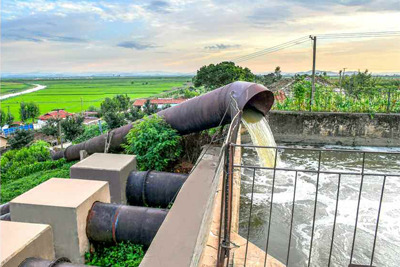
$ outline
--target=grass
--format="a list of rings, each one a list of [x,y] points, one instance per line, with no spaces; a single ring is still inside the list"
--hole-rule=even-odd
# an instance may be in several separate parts
[[[36,172],[5,183],[3,182],[1,186],[1,203],[5,203],[22,194],[28,191],[34,187],[46,181],[51,178],[55,177],[60,178],[70,178],[70,167],[77,162],[69,162],[71,163],[66,163],[62,166],[56,169],[45,170]]]
[[[30,102],[34,102],[39,105],[41,115],[54,109],[65,109],[70,112],[80,112],[82,108],[84,111],[90,106],[94,106],[99,107],[101,102],[107,97],[111,97],[117,94],[127,94],[131,99],[149,97],[174,88],[182,86],[192,78],[187,77],[145,77],[147,78],[118,77],[114,78],[92,78],[70,79],[43,79],[31,81],[29,80],[18,81],[10,80],[2,80],[1,85],[6,87],[16,83],[21,84],[25,84],[33,83],[48,86],[45,89],[35,92],[11,98],[1,101],[1,106],[5,108],[9,105],[10,111],[14,116],[17,121],[19,118],[19,106],[21,101]]]
[[[86,265],[103,266],[119,266],[123,267],[128,266],[134,267],[139,266],[145,254],[142,246],[133,244],[129,242],[124,242],[108,246],[104,244],[94,244],[95,249],[94,252],[87,252],[85,255]]]
[[[21,91],[35,87],[34,86],[34,85],[29,83],[21,82],[11,82],[3,81],[2,80],[1,85],[0,95],[4,95]]]

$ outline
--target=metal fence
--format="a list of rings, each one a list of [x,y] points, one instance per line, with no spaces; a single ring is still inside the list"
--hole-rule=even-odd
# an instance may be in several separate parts
[[[265,244],[256,244],[265,251],[264,267],[267,265],[269,255],[276,256],[271,251],[271,223],[274,218],[274,209],[276,205],[274,198],[277,188],[276,182],[278,177],[285,173],[290,173],[293,177],[293,183],[285,186],[290,187],[292,192],[290,209],[289,224],[283,232],[287,232],[289,236],[280,236],[281,240],[287,238],[287,244],[285,256],[278,257],[281,262],[287,266],[344,266],[356,263],[371,266],[376,263],[375,255],[381,217],[381,213],[387,182],[393,179],[400,181],[400,168],[390,171],[384,169],[374,168],[371,172],[366,165],[366,159],[371,162],[370,158],[377,158],[386,156],[395,157],[400,163],[400,152],[383,152],[356,150],[306,148],[277,146],[273,147],[235,144],[242,113],[238,112],[230,127],[224,148],[224,159],[223,187],[221,211],[221,224],[218,254],[219,252],[218,266],[227,266],[231,264],[232,251],[235,246],[230,240],[232,213],[232,191],[233,173],[239,169],[243,174],[243,170],[251,171],[251,187],[249,199],[250,205],[246,207],[247,220],[241,234],[249,241],[253,229],[251,222],[254,215],[254,195],[258,185],[254,182],[257,178],[257,172],[267,172],[271,173],[266,178],[270,183],[270,189],[264,193],[268,195],[267,206]],[[291,250],[293,250],[293,228],[295,219],[294,215],[300,202],[296,198],[299,188],[299,176],[309,174],[315,177],[313,187],[315,188],[311,199],[312,207],[310,214],[309,228],[311,228],[305,258],[302,263],[291,260]],[[337,236],[338,226],[338,208],[341,203],[340,194],[344,191],[343,182],[353,177],[359,178],[359,183],[354,190],[356,206],[354,217],[354,222],[351,227],[351,237],[347,240],[351,244],[348,250],[344,249],[345,243],[342,236]],[[369,227],[371,228],[372,238],[356,243],[357,236],[364,235],[357,232],[360,228],[360,216],[360,206],[365,200],[362,196],[366,177],[373,177],[379,185],[373,193],[376,199],[377,211],[372,215],[373,211],[368,211],[369,216],[374,218],[369,220]],[[275,151],[274,165],[270,167],[262,167],[257,164],[251,165],[242,163],[234,164],[233,160],[236,146],[245,149],[271,149]],[[288,150],[293,151],[303,151],[316,154],[316,167],[279,166],[277,162],[281,153]],[[343,170],[322,168],[323,160],[330,153],[357,154],[353,156],[359,158],[360,165],[357,170]],[[329,209],[334,210],[329,237],[316,236],[316,222],[319,212]],[[322,190],[321,181],[322,177],[329,180],[331,193],[335,196],[331,207],[321,205],[319,198]],[[335,245],[342,248],[346,258],[346,265],[334,263],[333,252]],[[316,250],[319,250],[318,246],[325,246],[324,255],[316,254]],[[248,242],[246,243],[244,266],[246,266],[248,250]],[[324,262],[320,261],[317,257],[324,257]],[[244,207],[241,207],[241,216]],[[280,224],[281,228],[286,226]]]

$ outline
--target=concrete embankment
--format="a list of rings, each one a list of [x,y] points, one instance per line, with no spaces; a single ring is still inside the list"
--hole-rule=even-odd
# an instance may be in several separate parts
[[[268,115],[268,120],[274,136],[277,143],[289,143],[294,144],[299,143],[304,144],[317,145],[322,144],[327,145],[365,146],[381,146],[385,147],[400,146],[400,114],[396,113],[386,114],[349,113],[317,112],[303,112],[281,111],[271,111]]]

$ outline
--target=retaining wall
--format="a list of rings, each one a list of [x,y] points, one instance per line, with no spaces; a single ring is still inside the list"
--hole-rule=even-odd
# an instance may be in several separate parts
[[[299,143],[304,144],[317,145],[322,144],[356,146],[400,146],[400,114],[376,114],[372,115],[364,113],[344,113],[322,112],[303,112],[281,111],[271,111],[267,117],[277,143],[287,143],[294,144]]]

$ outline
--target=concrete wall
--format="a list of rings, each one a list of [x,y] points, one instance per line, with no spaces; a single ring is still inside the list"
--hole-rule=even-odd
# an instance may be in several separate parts
[[[166,218],[157,233],[145,256],[140,265],[142,267],[157,267],[196,266],[200,258],[208,234],[215,192],[216,194],[219,179],[215,179],[220,149],[217,147],[210,147],[206,152],[199,162],[197,166],[185,182],[177,196],[175,201]]]
[[[288,143],[345,145],[352,146],[400,146],[400,114],[377,114],[373,115],[362,113],[352,113],[304,112],[277,111],[271,111],[268,116],[269,123],[277,143]]]

